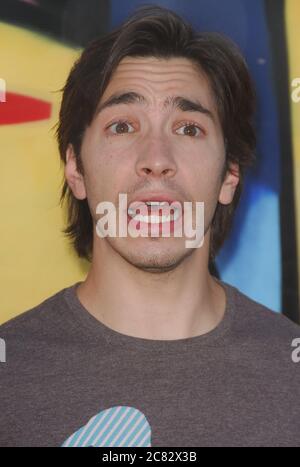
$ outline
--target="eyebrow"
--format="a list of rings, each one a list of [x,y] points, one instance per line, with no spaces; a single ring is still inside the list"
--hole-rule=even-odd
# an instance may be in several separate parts
[[[198,112],[205,115],[211,119],[215,124],[215,119],[214,115],[212,111],[203,106],[200,101],[196,100],[191,100],[187,98],[180,96],[170,96],[165,99],[163,104],[163,108],[166,109],[171,108],[172,110],[179,109],[185,112]],[[99,104],[95,114],[98,114],[107,108],[122,104],[137,104],[147,105],[147,101],[144,96],[140,94],[133,91],[118,94],[114,94],[110,97],[104,102]]]

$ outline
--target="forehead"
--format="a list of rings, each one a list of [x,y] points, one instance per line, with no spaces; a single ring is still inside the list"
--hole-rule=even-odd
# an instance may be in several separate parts
[[[101,101],[105,100],[112,94],[125,89],[136,90],[143,94],[151,100],[161,101],[168,94],[184,94],[188,97],[199,98],[203,104],[213,109],[214,105],[213,95],[209,83],[209,81],[204,72],[190,60],[183,57],[164,59],[153,57],[126,57],[121,60],[113,74],[103,95]]]

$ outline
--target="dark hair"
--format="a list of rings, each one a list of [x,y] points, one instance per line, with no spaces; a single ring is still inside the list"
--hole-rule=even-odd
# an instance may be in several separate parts
[[[228,205],[217,204],[211,227],[210,260],[213,259],[225,240],[231,226],[233,215],[241,195],[245,169],[251,166],[255,160],[254,152],[256,141],[254,126],[252,121],[255,108],[255,90],[245,61],[237,46],[229,39],[221,34],[208,32],[198,33],[189,24],[175,13],[163,7],[150,5],[140,8],[119,27],[103,37],[96,39],[87,46],[73,66],[63,89],[63,95],[56,133],[62,162],[66,164],[66,151],[69,144],[73,145],[76,156],[78,170],[84,174],[80,156],[82,139],[86,128],[91,124],[98,104],[114,71],[122,59],[127,56],[164,58],[183,57],[190,59],[208,78],[213,94],[226,148],[226,163],[224,169],[224,176],[231,162],[239,163],[240,179],[232,202]],[[79,256],[91,260],[93,237],[93,223],[87,200],[79,200],[75,198],[65,179],[64,179],[60,202],[67,198],[68,212],[68,225],[63,232],[71,239]]]

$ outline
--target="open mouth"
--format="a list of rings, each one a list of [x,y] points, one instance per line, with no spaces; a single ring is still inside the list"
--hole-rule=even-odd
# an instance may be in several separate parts
[[[164,236],[168,237],[174,234],[174,235],[178,236],[177,232],[179,231],[179,237],[182,226],[182,210],[181,203],[177,201],[174,202],[153,200],[149,201],[137,201],[131,204],[127,211],[128,223],[137,231],[144,236]]]
[[[181,214],[181,207],[170,206],[169,202],[165,201],[147,201],[134,208],[128,208],[128,216],[135,221],[138,222],[150,224],[160,224],[170,222],[174,222],[180,218]]]

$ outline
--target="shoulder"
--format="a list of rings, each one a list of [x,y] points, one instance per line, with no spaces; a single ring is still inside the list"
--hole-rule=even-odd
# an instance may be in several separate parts
[[[69,288],[64,288],[44,300],[33,307],[26,310],[17,316],[11,319],[0,326],[0,337],[5,339],[5,338],[22,335],[24,338],[27,334],[34,335],[40,335],[45,330],[51,328],[51,324],[57,321],[61,315],[62,307],[67,304],[64,300],[65,291]]]
[[[36,372],[35,368],[47,367],[49,368],[53,366],[54,362],[58,362],[62,354],[65,350],[64,346],[73,339],[75,341],[78,334],[77,326],[70,311],[66,297],[66,292],[72,288],[72,286],[60,290],[33,307],[25,311],[16,317],[8,321],[0,326],[0,337],[4,343],[5,353],[5,365],[0,367],[7,376],[15,375],[17,371],[20,376],[27,372],[34,375]],[[76,334],[75,338],[73,335],[74,331]]]
[[[241,331],[244,329],[247,334],[254,334],[258,337],[264,337],[268,339],[283,339],[300,338],[300,326],[292,321],[282,313],[277,312],[258,302],[248,296],[235,287],[227,283],[221,282],[226,289],[227,297],[234,309],[235,315],[235,325],[237,329]]]
[[[277,386],[280,380],[282,390],[284,386],[288,392],[291,387],[298,388],[300,383],[300,360],[300,326],[292,321],[283,314],[279,313],[256,301],[229,284],[223,283],[227,292],[229,319],[231,325],[227,337],[227,358],[232,359],[240,366],[245,366],[246,374],[250,374],[258,380],[273,382]]]

